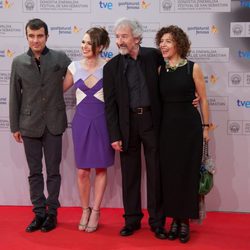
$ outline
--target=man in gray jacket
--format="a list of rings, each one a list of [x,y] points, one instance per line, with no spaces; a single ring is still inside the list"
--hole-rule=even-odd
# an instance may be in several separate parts
[[[35,217],[26,229],[26,232],[32,232],[40,229],[45,233],[55,228],[57,223],[57,209],[60,205],[58,200],[61,181],[59,168],[61,160],[62,146],[62,134],[65,130],[67,126],[67,122],[65,106],[63,95],[63,80],[70,60],[64,52],[56,51],[50,49],[46,47],[46,43],[48,36],[48,28],[46,23],[39,19],[32,19],[27,23],[25,28],[29,49],[27,52],[14,58],[12,65],[10,83],[9,109],[10,113],[10,128],[14,138],[19,143],[23,142],[27,161],[29,168],[29,174],[30,196]],[[46,182],[48,193],[47,199],[44,194],[44,180],[42,170],[42,162],[43,152],[45,158],[47,178]]]

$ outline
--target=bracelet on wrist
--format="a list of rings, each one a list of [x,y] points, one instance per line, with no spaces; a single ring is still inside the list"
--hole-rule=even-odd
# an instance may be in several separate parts
[[[202,127],[210,127],[210,125],[208,124],[202,124]]]

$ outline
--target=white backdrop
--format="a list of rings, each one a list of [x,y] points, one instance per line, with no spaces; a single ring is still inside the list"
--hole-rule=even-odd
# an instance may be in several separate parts
[[[27,182],[28,170],[22,145],[15,143],[9,130],[8,100],[10,68],[13,57],[27,50],[24,26],[29,19],[37,17],[43,19],[49,27],[48,47],[64,50],[73,60],[81,59],[80,43],[84,32],[90,27],[96,25],[103,25],[110,33],[112,42],[110,48],[102,55],[107,58],[113,57],[117,52],[112,31],[114,21],[123,16],[137,18],[143,25],[144,31],[143,46],[155,46],[154,41],[155,33],[160,27],[171,24],[179,25],[187,32],[192,42],[192,52],[189,58],[200,63],[203,69],[206,81],[211,115],[211,121],[218,126],[213,133],[210,148],[216,162],[215,187],[207,197],[207,209],[218,211],[233,211],[250,212],[250,85],[250,0],[237,1],[221,0],[151,0],[141,1],[131,0],[127,1],[119,0],[95,1],[85,0],[53,0],[49,1],[41,0],[0,1],[0,141],[0,186],[0,205],[30,205],[28,181]],[[76,185],[74,160],[70,126],[74,111],[74,94],[70,92],[65,95],[69,126],[63,137],[63,158],[61,166],[62,182],[60,198],[61,206],[79,206],[80,202]],[[117,154],[115,166],[109,169],[109,178],[107,190],[104,199],[103,206],[110,207],[122,207],[121,190],[121,182],[119,158]],[[145,170],[142,177],[143,206],[146,207]]]

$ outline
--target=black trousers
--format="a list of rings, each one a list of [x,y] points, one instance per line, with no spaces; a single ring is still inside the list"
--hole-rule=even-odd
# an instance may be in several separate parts
[[[150,111],[140,114],[130,113],[130,133],[128,150],[120,154],[121,161],[122,179],[123,203],[125,212],[124,216],[125,220],[125,225],[131,227],[140,224],[143,215],[141,207],[141,145],[143,145],[146,164],[147,180],[147,207],[149,215],[149,225],[153,228],[160,226],[164,226],[165,220],[162,210],[160,178],[159,161],[159,154],[157,136],[157,131],[153,128],[153,124],[151,112]]]
[[[59,168],[61,160],[62,148],[62,135],[52,135],[46,128],[43,136],[38,138],[30,137],[23,136],[24,147],[27,161],[29,169],[29,177],[28,177],[30,189],[30,198],[33,205],[33,212],[37,215],[44,217],[47,213],[57,215],[57,209],[60,205],[58,198],[60,189],[61,179]],[[44,182],[42,161],[43,153],[46,167],[46,172],[47,178],[46,180],[48,195],[47,199],[44,194]]]

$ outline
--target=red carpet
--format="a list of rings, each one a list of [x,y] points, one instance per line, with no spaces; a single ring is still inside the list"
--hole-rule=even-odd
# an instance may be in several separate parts
[[[91,233],[79,232],[76,226],[81,215],[81,208],[59,208],[58,227],[54,230],[48,233],[43,233],[39,231],[32,233],[27,233],[24,231],[26,226],[33,219],[33,214],[30,207],[10,207],[2,206],[0,209],[0,250],[42,250],[73,249],[90,250],[158,250],[165,249],[178,250],[182,249],[199,250],[228,250],[232,249],[237,250],[250,250],[250,214],[234,213],[210,212],[207,214],[207,218],[202,225],[191,223],[191,240],[186,244],[182,244],[177,240],[173,241],[156,239],[150,231],[147,222],[147,216],[144,217],[141,230],[137,231],[134,235],[127,237],[123,237],[119,236],[119,231],[123,225],[122,213],[123,209],[112,209],[102,208],[101,213],[100,226],[97,232]],[[169,228],[169,220],[166,227]]]

